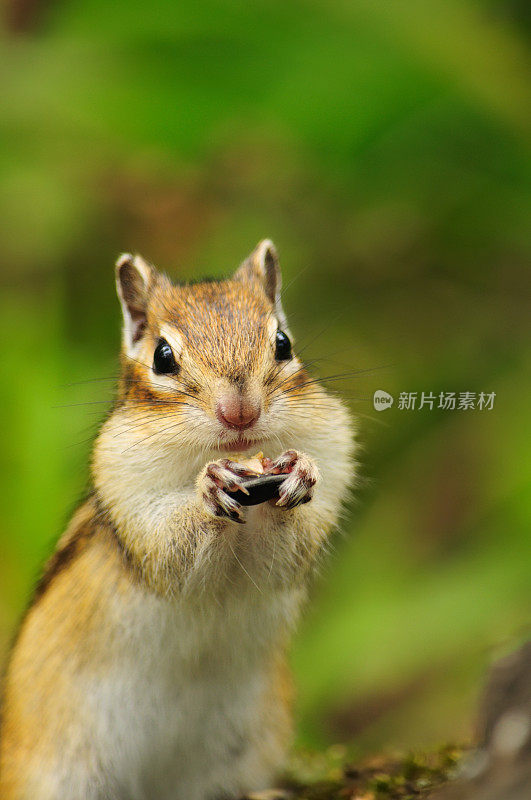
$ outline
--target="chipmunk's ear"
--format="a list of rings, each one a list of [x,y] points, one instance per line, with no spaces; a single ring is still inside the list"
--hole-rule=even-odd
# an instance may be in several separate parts
[[[268,239],[263,239],[242,264],[234,275],[234,279],[247,283],[259,284],[274,307],[281,326],[285,326],[285,316],[281,304],[281,274],[277,251],[272,241]]]
[[[124,345],[128,355],[134,355],[138,348],[137,346],[143,335],[147,322],[147,308],[151,292],[156,280],[157,273],[154,268],[139,255],[123,254],[116,263],[116,280],[117,292],[121,303],[124,321]]]

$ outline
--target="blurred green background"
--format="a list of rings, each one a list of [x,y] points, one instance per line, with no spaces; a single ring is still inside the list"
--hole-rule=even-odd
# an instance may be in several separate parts
[[[1,387],[3,406],[0,548],[0,650],[5,653],[42,562],[86,483],[89,444],[112,395],[121,322],[113,284],[113,261],[122,250],[136,250],[178,278],[228,273],[264,235],[276,241],[285,272],[285,304],[298,340],[323,376],[361,369],[356,376],[329,385],[347,397],[360,421],[360,485],[293,650],[298,690],[298,741],[313,746],[353,740],[360,749],[425,745],[468,735],[481,676],[493,655],[529,633],[531,586],[529,399],[530,395],[531,15],[527,3],[507,0],[415,0],[405,3],[376,0],[183,1],[8,0],[3,7],[0,137]],[[371,399],[373,391],[496,391],[492,411],[398,410],[374,411]]]

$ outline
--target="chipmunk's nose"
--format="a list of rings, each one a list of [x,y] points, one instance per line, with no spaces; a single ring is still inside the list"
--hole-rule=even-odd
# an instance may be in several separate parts
[[[253,426],[259,418],[261,411],[259,402],[241,394],[239,391],[221,396],[216,409],[216,415],[219,421],[226,427],[230,429],[240,430],[244,430]]]

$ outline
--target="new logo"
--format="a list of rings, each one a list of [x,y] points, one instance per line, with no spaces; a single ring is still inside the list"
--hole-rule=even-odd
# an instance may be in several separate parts
[[[376,411],[381,411],[385,410],[389,408],[393,405],[394,399],[392,395],[387,392],[383,390],[375,390],[373,398],[373,405]]]

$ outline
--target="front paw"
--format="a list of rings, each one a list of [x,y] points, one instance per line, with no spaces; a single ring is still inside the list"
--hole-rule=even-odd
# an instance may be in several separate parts
[[[299,505],[309,502],[313,498],[314,488],[320,477],[318,469],[314,461],[307,455],[294,450],[287,450],[267,467],[266,472],[277,474],[286,474],[286,480],[280,485],[279,498],[275,505],[288,509],[292,509]]]
[[[239,489],[246,494],[249,494],[240,478],[250,476],[256,476],[255,472],[247,469],[238,463],[225,458],[208,463],[200,474],[197,483],[197,490],[201,501],[206,511],[211,515],[217,518],[226,518],[239,523],[245,523],[242,506],[226,492],[233,492]]]

